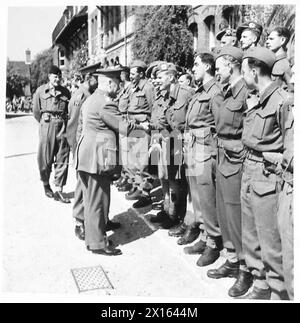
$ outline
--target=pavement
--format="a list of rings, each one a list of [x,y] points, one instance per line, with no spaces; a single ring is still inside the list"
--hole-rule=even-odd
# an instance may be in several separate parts
[[[170,301],[196,302],[215,301],[230,301],[227,291],[234,284],[234,279],[230,278],[218,280],[209,279],[206,275],[207,269],[219,267],[224,261],[223,254],[215,264],[202,268],[196,266],[198,255],[184,255],[182,246],[176,245],[177,238],[169,237],[167,231],[161,229],[149,222],[149,218],[158,211],[149,209],[135,210],[131,208],[132,202],[126,200],[123,193],[118,192],[112,185],[110,219],[121,222],[122,228],[109,233],[109,237],[123,252],[122,256],[112,257],[93,254],[87,251],[84,243],[74,236],[74,221],[72,217],[72,204],[64,204],[45,197],[39,177],[36,156],[38,141],[38,125],[32,116],[5,119],[5,152],[3,189],[4,205],[2,243],[3,272],[2,281],[2,290],[8,298],[18,293],[39,297],[39,295],[55,295],[63,297],[65,301],[74,297],[82,301],[89,296],[105,302],[115,299],[146,299],[153,302],[162,299]],[[79,292],[71,273],[71,269],[97,266],[101,265],[114,288],[110,288]],[[73,197],[76,180],[74,170],[71,166],[65,191],[69,197]]]

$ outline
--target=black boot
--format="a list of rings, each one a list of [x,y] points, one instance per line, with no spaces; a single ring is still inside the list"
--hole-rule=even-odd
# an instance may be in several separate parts
[[[233,286],[229,289],[228,294],[229,296],[234,297],[238,297],[244,295],[249,289],[252,285],[253,281],[253,277],[251,273],[246,271],[240,270],[236,281]]]
[[[138,189],[135,187],[125,195],[125,198],[128,200],[137,200],[141,198],[142,196],[142,191]]]
[[[212,248],[208,246],[207,245],[201,257],[198,259],[197,264],[198,266],[203,267],[209,265],[213,263],[219,258],[220,254],[220,253],[219,249],[215,248]]]
[[[185,247],[184,250],[183,248],[185,254],[202,254],[204,251],[206,247],[206,242],[201,240],[200,240],[197,242],[192,246]]]
[[[85,230],[83,222],[82,224],[78,225],[75,226],[75,233],[76,237],[77,237],[81,240],[85,240]]]
[[[45,185],[44,186],[45,195],[50,198],[53,198],[54,197],[54,193],[51,188],[49,184]]]
[[[155,223],[161,223],[163,222],[169,217],[167,213],[163,210],[159,212],[158,211],[157,215],[150,218],[150,222]]]
[[[227,260],[222,266],[217,269],[214,269],[208,270],[207,275],[210,278],[216,279],[228,277],[234,278],[233,277],[237,278],[239,273],[239,262],[232,263]]]
[[[246,295],[239,297],[239,299],[243,299],[258,300],[270,300],[271,298],[271,290],[269,289],[262,289],[255,287],[254,287],[252,291]]]
[[[135,208],[141,208],[146,207],[152,204],[152,200],[150,196],[147,196],[142,194],[138,199],[138,201],[134,203],[132,207]]]
[[[131,190],[132,188],[132,184],[128,183],[123,184],[125,185],[121,185],[118,187],[118,191],[121,192],[126,192]]]
[[[184,222],[180,222],[180,223],[172,228],[168,231],[169,236],[176,237],[181,237],[185,232],[187,228],[187,226]]]
[[[183,236],[179,239],[178,238],[177,244],[179,245],[183,245],[191,243],[197,239],[200,233],[200,229],[199,226],[187,226],[186,230]]]

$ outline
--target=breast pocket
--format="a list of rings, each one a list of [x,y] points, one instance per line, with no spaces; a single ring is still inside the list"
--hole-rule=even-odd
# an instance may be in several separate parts
[[[41,97],[41,107],[42,109],[46,109],[47,110],[51,108],[52,101],[51,99],[51,95],[49,94],[43,94]]]
[[[242,125],[243,121],[243,117],[244,107],[243,102],[237,102],[239,103],[234,102],[236,103],[226,105],[225,115],[224,117],[226,121],[230,125],[235,129],[239,129]]]
[[[271,132],[273,131],[274,127],[275,119],[275,115],[276,111],[274,110],[269,109],[267,110],[262,110],[257,112],[254,118],[253,129],[253,136],[260,140]]]
[[[58,109],[61,111],[67,111],[68,103],[69,101],[67,97],[63,96],[59,98]]]
[[[139,92],[138,94],[137,92],[136,98],[137,96],[137,100],[138,106],[144,106],[146,103],[146,96],[144,92]]]

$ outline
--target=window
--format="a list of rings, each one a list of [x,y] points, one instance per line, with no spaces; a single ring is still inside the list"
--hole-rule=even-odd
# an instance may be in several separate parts
[[[231,28],[235,28],[236,27],[234,15],[234,9],[233,7],[230,7],[226,8],[223,12],[223,16],[226,21],[227,21],[229,27],[230,26]]]
[[[198,43],[198,25],[196,23],[192,23],[194,24],[191,24],[190,29],[193,35],[193,47],[194,51],[197,51]]]
[[[208,45],[210,50],[212,50],[215,46],[215,21],[214,16],[208,16],[204,21],[207,27],[208,35]]]

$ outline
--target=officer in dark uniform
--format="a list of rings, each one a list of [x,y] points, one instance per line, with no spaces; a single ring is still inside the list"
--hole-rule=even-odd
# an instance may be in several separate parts
[[[227,27],[219,32],[216,36],[216,38],[219,42],[220,40],[220,47],[229,46],[237,46],[238,41],[237,40],[236,34],[236,30],[229,27]]]
[[[244,156],[244,148],[241,140],[243,128],[243,122],[245,111],[247,110],[246,101],[249,91],[241,75],[241,66],[243,55],[243,51],[236,47],[224,46],[216,59],[216,75],[219,77],[221,85],[228,84],[224,92],[225,99],[224,103],[219,110],[215,120],[218,137],[218,147],[216,181],[217,213],[222,235],[223,243],[226,250],[226,261],[220,268],[209,270],[207,274],[211,278],[235,277],[238,278],[234,285],[229,289],[229,296],[236,297],[245,294],[252,285],[252,276],[246,266],[242,248],[242,238],[241,225],[242,227],[240,194],[241,186],[242,167]]]
[[[118,161],[117,144],[117,136],[119,132],[125,135],[132,130],[142,128],[140,129],[149,130],[140,124],[138,126],[134,121],[126,122],[118,110],[118,106],[114,100],[119,89],[120,75],[121,69],[105,69],[99,70],[98,88],[84,103],[82,107],[83,121],[82,134],[77,146],[76,155],[76,168],[79,173],[80,182],[83,192],[84,211],[85,241],[87,248],[94,253],[106,255],[120,255],[121,251],[112,247],[107,239],[106,233],[110,203],[110,187],[112,180],[112,175],[114,172]]]
[[[294,99],[293,97],[293,93],[289,93],[290,97],[290,101],[289,108],[286,112],[284,120],[285,129],[284,134],[284,139],[283,143],[284,147],[281,178],[282,182],[282,190],[279,196],[278,210],[277,214],[278,218],[278,226],[281,240],[282,248],[283,271],[285,287],[286,287],[290,301],[294,299],[294,225],[293,202],[293,181],[294,159],[294,121],[292,109]],[[292,77],[290,81],[292,84],[293,80]]]
[[[82,121],[82,116],[80,117],[81,109],[82,105],[85,101],[94,91],[97,87],[97,77],[89,73],[84,76],[84,81],[74,93],[71,97],[68,108],[68,120],[66,132],[66,136],[73,155],[73,160],[75,156],[75,151],[77,144],[78,137],[78,133],[81,133]],[[75,226],[75,234],[79,239],[84,240],[84,216],[83,195],[79,179],[77,179],[77,182],[74,195],[73,212],[73,216],[76,221]]]
[[[68,171],[69,147],[65,134],[68,114],[68,104],[70,97],[70,92],[64,87],[60,86],[61,76],[61,70],[54,65],[50,67],[48,74],[49,82],[41,86],[37,89],[33,99],[33,113],[36,120],[40,123],[39,134],[40,140],[38,150],[38,164],[40,173],[40,177],[43,183],[46,196],[65,203],[70,203],[69,199],[62,195],[63,187],[66,183]],[[58,190],[53,194],[49,181],[53,162],[55,173],[54,183]]]
[[[277,27],[271,31],[266,42],[266,47],[274,52],[276,56],[276,60],[272,69],[272,79],[278,82],[279,86],[287,90],[289,84],[292,73],[291,68],[289,61],[287,57],[287,52],[286,45],[288,44],[290,37],[290,32],[287,28],[283,27]]]
[[[224,97],[221,90],[217,84],[215,78],[215,63],[214,56],[210,53],[204,52],[200,52],[195,59],[193,70],[196,81],[200,83],[195,95],[190,102],[186,116],[185,141],[185,163],[187,166],[187,174],[195,216],[198,218],[194,225],[196,228],[203,219],[204,225],[207,232],[207,240],[206,244],[200,241],[193,248],[184,251],[188,253],[203,253],[196,264],[199,266],[205,266],[211,264],[218,259],[222,248],[222,240],[216,212],[216,190],[215,183],[216,151],[215,117],[218,111],[224,103]]]
[[[259,99],[254,103],[253,98],[247,100],[248,110],[244,122],[242,141],[246,148],[246,158],[243,165],[243,170],[241,192],[242,224],[243,250],[247,266],[252,272],[254,279],[252,291],[241,298],[252,299],[287,299],[287,295],[283,280],[282,255],[282,249],[280,235],[278,230],[277,219],[274,215],[277,209],[279,189],[277,178],[283,151],[283,134],[285,126],[283,122],[285,110],[289,108],[289,102],[287,93],[280,89],[271,79],[271,72],[275,59],[274,53],[268,49],[262,47],[250,48],[244,55],[242,66],[244,80],[250,89],[256,89],[259,93]]]
[[[132,133],[134,134],[128,138],[128,167],[134,175],[131,179],[133,186],[132,190],[126,194],[126,199],[131,200],[138,200],[132,207],[137,208],[144,207],[151,204],[152,202],[150,195],[150,191],[152,187],[152,178],[148,171],[148,153],[150,137],[146,132],[140,131]],[[132,89],[130,94],[128,110],[128,120],[138,123],[149,122],[151,117],[151,111],[154,99],[154,90],[153,86],[145,77],[146,64],[139,60],[135,60],[130,67],[130,77],[132,84]]]
[[[252,21],[245,23],[237,28],[237,30],[236,34],[237,38],[240,42],[242,50],[246,50],[252,47],[256,47],[257,46],[261,36],[263,30],[262,26],[257,23],[253,21]]]

